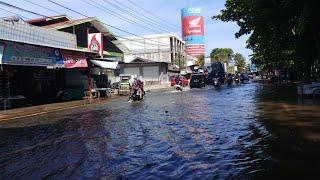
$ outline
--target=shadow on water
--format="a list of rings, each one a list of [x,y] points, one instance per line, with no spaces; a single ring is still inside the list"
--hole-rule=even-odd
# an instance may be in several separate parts
[[[300,104],[294,93],[294,87],[276,87],[254,83],[217,89],[209,87],[181,92],[174,92],[148,93],[146,99],[140,103],[128,103],[123,99],[103,105],[96,105],[81,109],[44,115],[0,124],[0,179],[19,179],[23,178],[32,179],[47,178],[62,179],[73,178],[140,179],[197,179],[241,179],[283,177],[294,177],[298,175],[309,177],[318,173],[320,161],[319,152],[320,123],[319,106],[314,104]]]
[[[270,136],[264,140],[268,147],[265,152],[271,157],[271,163],[265,168],[269,171],[260,177],[282,177],[286,178],[309,177],[314,177],[320,174],[318,170],[320,167],[320,121],[319,100],[303,99],[297,96],[296,86],[292,85],[284,85],[280,86],[270,85],[260,85],[258,89],[256,97],[258,101],[257,105],[257,120],[262,123],[270,134]]]

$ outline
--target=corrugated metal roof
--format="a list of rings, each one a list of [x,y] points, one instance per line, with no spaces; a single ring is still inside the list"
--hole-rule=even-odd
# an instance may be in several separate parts
[[[57,16],[52,16],[39,18],[27,20],[26,22],[30,24],[36,23],[43,22],[56,19],[65,18],[69,20],[71,20],[65,15],[55,15]]]
[[[43,28],[52,29],[58,30],[73,26],[89,22],[93,24],[98,30],[100,32],[104,34],[111,34],[111,33],[98,19],[94,17],[89,17],[91,18],[87,18],[81,19],[73,20],[57,23],[45,26],[43,26]]]

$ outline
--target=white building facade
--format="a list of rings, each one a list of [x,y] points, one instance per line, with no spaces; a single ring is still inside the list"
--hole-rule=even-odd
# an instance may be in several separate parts
[[[130,62],[137,58],[141,58],[150,60],[156,62],[161,62],[172,63],[177,65],[181,67],[186,64],[185,43],[177,35],[173,34],[157,34],[153,35],[149,35],[137,37],[137,36],[125,38],[126,39],[120,39],[123,44],[129,49],[125,52],[124,59],[125,62]]]

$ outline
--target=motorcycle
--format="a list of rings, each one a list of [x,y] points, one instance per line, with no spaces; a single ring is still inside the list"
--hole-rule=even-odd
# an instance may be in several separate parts
[[[213,85],[216,87],[220,87],[221,83],[219,80],[219,78],[214,78],[213,81]]]
[[[232,78],[231,74],[228,74],[227,78],[227,82],[228,86],[231,86],[233,82],[233,78]]]
[[[175,89],[178,91],[183,91],[183,87],[184,88],[181,82],[178,84],[174,85]]]
[[[138,92],[138,89],[135,89],[131,88],[130,98],[129,102],[130,100],[135,101],[142,101],[143,100],[145,95],[145,92],[142,88],[141,96]]]
[[[233,81],[232,77],[228,77],[227,80],[228,87],[229,86],[231,86],[233,82]]]

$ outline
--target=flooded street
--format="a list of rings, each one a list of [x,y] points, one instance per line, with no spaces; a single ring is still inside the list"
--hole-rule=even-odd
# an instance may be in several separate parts
[[[75,179],[79,177],[110,179],[226,179],[250,179],[276,177],[311,177],[319,174],[320,162],[320,120],[319,103],[308,100],[303,102],[296,97],[294,87],[278,87],[255,83],[231,87],[196,89],[181,92],[172,91],[148,93],[146,99],[140,103],[127,103],[125,98],[116,99],[102,105],[96,105],[34,117],[0,123],[0,179],[37,179],[41,178],[58,179]]]

